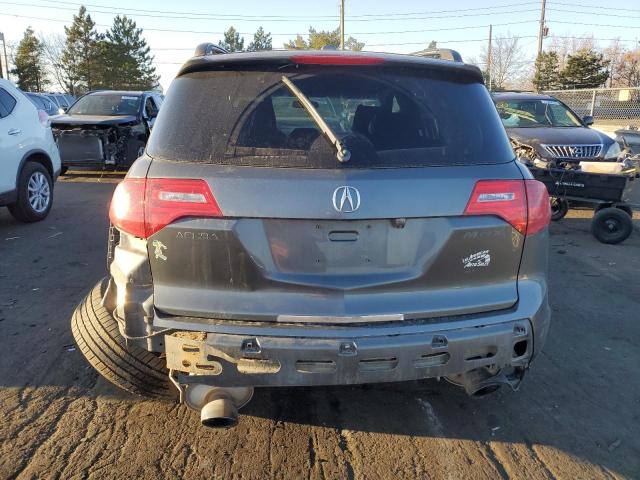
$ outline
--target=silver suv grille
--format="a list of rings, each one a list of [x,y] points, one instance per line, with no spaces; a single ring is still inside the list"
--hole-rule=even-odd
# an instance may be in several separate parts
[[[571,158],[578,159],[599,157],[603,147],[601,144],[593,144],[591,145],[542,145],[549,154],[556,158]]]

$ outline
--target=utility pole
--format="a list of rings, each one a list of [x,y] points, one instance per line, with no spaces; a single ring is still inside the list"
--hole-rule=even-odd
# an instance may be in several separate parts
[[[3,66],[5,62],[6,64],[6,51],[4,35],[1,31],[0,34],[0,40],[2,43],[4,50],[4,62],[3,59],[1,52],[0,55],[0,78],[4,78],[3,71]],[[7,77],[8,75],[8,67],[7,69]]]
[[[538,42],[537,57],[539,57],[542,52],[543,45],[543,41],[545,34],[545,14],[546,0],[542,0],[540,20],[539,27]]]
[[[344,50],[344,4],[345,0],[340,0],[340,50]]]
[[[492,76],[491,72],[492,60],[492,23],[489,26],[489,34],[487,54],[487,64],[488,88],[490,92],[492,89]]]

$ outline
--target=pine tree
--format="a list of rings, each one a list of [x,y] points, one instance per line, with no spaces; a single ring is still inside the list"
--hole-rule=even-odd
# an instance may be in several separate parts
[[[265,33],[263,28],[264,27],[260,26],[254,35],[253,41],[248,45],[247,51],[257,51],[272,50],[272,41],[270,33]]]
[[[44,49],[42,44],[39,39],[35,36],[32,28],[28,27],[25,32],[24,35],[17,48],[15,58],[15,67],[12,71],[18,78],[17,83],[19,88],[25,91],[34,91],[39,92],[43,91],[48,82],[46,78],[46,73],[44,57]]]
[[[224,34],[224,40],[219,42],[218,45],[223,48],[230,52],[240,52],[244,50],[244,37],[240,37],[240,35],[232,25]]]
[[[289,49],[310,49],[319,50],[326,46],[331,46],[338,48],[340,44],[340,29],[338,28],[332,31],[318,31],[312,27],[309,28],[308,40],[305,41],[304,38],[299,35],[294,39],[284,44],[284,48]],[[359,41],[353,37],[349,36],[345,41],[345,49],[349,50],[358,51],[362,50],[365,44]]]
[[[85,7],[81,5],[78,15],[74,15],[72,25],[65,28],[66,38],[65,49],[63,53],[61,62],[68,76],[68,83],[67,88],[72,94],[77,95],[86,91],[94,89],[99,86],[103,73],[103,64],[101,56],[102,50],[100,43],[102,36],[98,34],[95,28],[95,23],[87,13]]]
[[[119,90],[150,90],[158,85],[158,77],[152,64],[154,58],[150,54],[150,49],[142,35],[142,29],[137,27],[136,22],[124,16],[116,16],[112,28],[106,33],[104,45],[102,45],[105,65],[104,87]]]
[[[563,88],[595,88],[604,84],[609,77],[608,66],[608,61],[604,60],[603,55],[589,49],[583,49],[569,56],[566,66],[560,74],[560,78]]]
[[[549,52],[541,52],[537,59],[536,59],[534,76],[532,82],[537,91],[550,90],[559,87],[559,61],[557,53],[553,51]]]

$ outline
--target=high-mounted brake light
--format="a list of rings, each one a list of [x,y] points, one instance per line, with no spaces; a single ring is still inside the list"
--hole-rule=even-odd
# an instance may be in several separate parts
[[[118,185],[112,199],[109,216],[112,224],[121,230],[141,238],[147,238],[179,218],[191,216],[204,217],[222,217],[222,213],[208,185],[204,180],[192,179],[126,179]]]
[[[550,209],[548,193],[544,184],[535,180],[481,180],[476,183],[464,213],[466,215],[495,215],[506,221],[522,234],[532,235],[542,230],[550,223]]]
[[[375,65],[384,63],[384,59],[380,57],[365,55],[347,55],[328,54],[324,55],[294,55],[290,57],[290,60],[298,64],[323,65]]]

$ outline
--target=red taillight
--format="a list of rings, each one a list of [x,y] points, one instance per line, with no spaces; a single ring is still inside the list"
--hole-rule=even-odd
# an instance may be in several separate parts
[[[50,118],[46,111],[39,109],[37,110],[38,118],[39,122],[43,125],[47,127],[50,126]]]
[[[188,179],[127,179],[119,184],[114,193],[110,208],[110,221],[119,229],[141,238],[147,238],[174,221],[180,218],[189,216],[208,217],[221,217],[222,213],[208,185],[204,180]]]
[[[543,183],[533,180],[481,180],[476,183],[464,213],[466,215],[494,215],[503,219],[513,226],[519,233],[529,235],[542,231],[550,222],[550,211],[549,200],[546,188]]]
[[[167,225],[179,218],[188,216],[209,217],[221,217],[222,213],[207,183],[203,180],[181,179],[147,179],[145,206],[146,236],[150,236]]]
[[[138,237],[146,238],[144,216],[144,200],[146,179],[133,179],[125,178],[116,188],[111,201],[109,215],[111,223],[119,229]]]
[[[527,195],[528,209],[528,218],[527,235],[531,235],[540,232],[549,225],[551,217],[550,201],[547,189],[543,183],[536,180],[526,180],[525,183]]]
[[[290,57],[293,62],[299,64],[324,65],[375,65],[383,63],[384,59],[380,57],[365,55],[346,55],[328,54],[324,55],[294,55]]]

